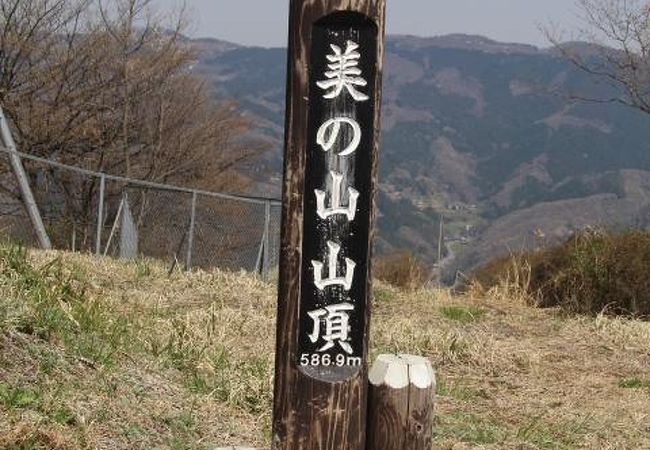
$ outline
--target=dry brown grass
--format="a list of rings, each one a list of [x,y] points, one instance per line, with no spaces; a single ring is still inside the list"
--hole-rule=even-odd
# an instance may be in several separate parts
[[[409,252],[402,252],[379,258],[373,266],[373,276],[377,279],[403,289],[412,290],[422,288],[427,280],[427,270],[424,264]]]
[[[568,318],[552,310],[537,310],[524,305],[491,298],[473,299],[426,292],[410,295],[395,292],[396,304],[390,308],[378,308],[374,317],[374,351],[405,351],[429,356],[438,370],[437,449],[474,448],[510,449],[533,448],[650,449],[650,389],[622,389],[626,380],[648,380],[650,376],[650,324],[628,320],[600,317],[596,319]],[[448,306],[485,311],[470,323],[454,320]]]
[[[107,317],[122,318],[128,325],[115,355],[103,362],[91,361],[55,333],[49,340],[17,331],[18,316],[5,316],[0,328],[0,449],[41,448],[81,449],[206,449],[212,446],[246,444],[261,448],[269,448],[275,314],[274,289],[245,274],[213,273],[176,274],[167,279],[164,268],[151,261],[127,264],[77,255],[33,253],[30,258],[38,268],[57,255],[86,288],[86,297],[103,303]],[[538,310],[502,297],[455,297],[445,291],[404,291],[380,284],[376,287],[372,328],[372,356],[385,352],[405,352],[428,356],[437,368],[438,390],[434,445],[438,449],[650,449],[650,353],[650,324],[624,319],[567,317],[554,310]],[[13,302],[22,295],[8,287],[17,281],[0,271],[1,302]]]
[[[518,291],[517,297],[525,296],[529,302],[542,307],[559,307],[570,313],[593,315],[604,314],[650,319],[650,280],[648,273],[650,266],[650,233],[642,231],[631,231],[618,234],[599,229],[589,229],[576,234],[561,245],[536,251],[512,255],[495,260],[474,273],[474,281],[488,289],[506,290],[510,293]]]

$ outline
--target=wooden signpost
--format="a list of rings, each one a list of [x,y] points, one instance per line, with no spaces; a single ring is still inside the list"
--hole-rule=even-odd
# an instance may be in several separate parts
[[[385,0],[291,0],[290,21],[282,239],[280,270],[273,433],[273,449],[364,450],[366,441],[367,373],[370,279],[370,258],[374,219],[384,27]]]

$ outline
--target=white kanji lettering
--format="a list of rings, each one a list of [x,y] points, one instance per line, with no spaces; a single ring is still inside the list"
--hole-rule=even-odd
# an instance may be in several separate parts
[[[317,86],[324,90],[330,90],[323,97],[327,99],[334,99],[341,95],[342,91],[346,89],[355,101],[365,101],[370,100],[368,96],[356,89],[358,87],[364,87],[368,84],[366,80],[361,77],[363,71],[358,67],[361,54],[357,50],[360,46],[352,41],[347,41],[346,49],[344,53],[339,46],[330,44],[334,54],[326,56],[329,62],[328,67],[330,70],[324,73],[327,80],[317,82]]]
[[[340,117],[327,120],[319,129],[317,135],[317,144],[326,152],[332,149],[338,138],[341,132],[341,124],[344,123],[349,125],[352,130],[352,139],[346,149],[339,153],[339,156],[347,156],[355,152],[358,148],[361,142],[362,132],[359,123],[352,119],[344,117]]]
[[[326,196],[326,192],[319,190],[315,190],[315,193],[317,201],[317,211],[319,218],[326,219],[332,216],[342,214],[346,215],[349,221],[353,221],[356,215],[357,202],[360,195],[358,191],[353,188],[349,187],[348,190],[349,199],[347,208],[341,205],[341,188],[343,180],[343,175],[333,171],[330,174],[332,178],[331,208],[326,208],[325,204]]]
[[[349,312],[355,310],[354,305],[347,303],[341,303],[343,304],[331,305],[308,313],[314,323],[313,332],[307,337],[315,344],[320,341],[324,342],[323,346],[316,351],[320,352],[324,352],[333,348],[337,343],[347,354],[353,354],[353,350],[350,344],[350,317]],[[324,323],[324,331],[322,325]]]
[[[317,261],[312,261],[312,265],[314,269],[314,282],[317,288],[322,291],[329,286],[343,286],[344,289],[349,291],[353,283],[354,273],[356,266],[355,262],[348,258],[345,259],[346,263],[346,274],[341,277],[337,277],[338,269],[338,256],[341,249],[340,245],[330,241],[327,244],[330,252],[329,257],[329,278],[325,279],[323,277],[323,272],[324,264]]]

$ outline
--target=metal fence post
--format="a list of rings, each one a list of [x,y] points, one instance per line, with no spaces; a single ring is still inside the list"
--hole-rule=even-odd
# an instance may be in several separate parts
[[[219,235],[214,239],[205,242],[201,240],[200,245],[212,245],[220,247],[224,244],[223,231],[234,234],[238,239],[227,239],[225,253],[229,259],[223,262],[223,267],[231,267],[241,263],[242,267],[249,268],[254,261],[256,271],[261,278],[268,279],[273,266],[277,265],[276,230],[277,226],[273,220],[274,209],[281,204],[277,199],[230,194],[176,186],[123,177],[64,164],[44,158],[20,152],[13,146],[7,149],[0,129],[0,155],[5,154],[16,158],[19,164],[24,159],[50,168],[87,177],[94,183],[99,182],[96,192],[96,204],[91,205],[89,213],[91,217],[95,214],[96,224],[94,250],[91,235],[90,250],[100,256],[106,256],[115,250],[114,239],[122,226],[121,233],[125,232],[123,216],[130,216],[125,198],[120,199],[116,215],[112,216],[111,199],[116,196],[110,193],[108,183],[122,184],[131,188],[137,187],[144,190],[165,193],[173,193],[186,199],[192,194],[192,213],[184,223],[176,225],[173,221],[164,224],[163,232],[171,226],[180,226],[183,231],[181,241],[172,250],[174,259],[171,271],[179,264],[185,264],[189,270],[200,258],[193,255],[198,233],[206,226],[218,229]],[[262,231],[262,235],[256,236],[254,240],[246,239],[242,235],[248,230],[232,220],[226,220],[225,226],[212,220],[202,224],[202,228],[197,231],[198,221],[206,219],[197,217],[198,195],[203,196],[208,203],[201,206],[210,209],[210,200],[222,200],[236,202],[238,206],[245,205],[255,211],[256,219],[256,231]],[[142,256],[159,257],[168,249],[161,249],[157,241],[148,240],[146,233],[158,232],[157,228],[144,226]],[[53,189],[44,196],[46,202],[59,202],[63,194]],[[140,211],[140,221],[150,213],[145,211],[156,202],[147,202],[143,199],[139,205]],[[78,223],[72,237],[74,249],[80,246]],[[259,214],[264,206],[264,226],[260,227]],[[6,128],[6,124],[0,107],[0,128]],[[162,206],[170,208],[176,214],[179,205],[172,204]],[[105,231],[109,232],[105,243],[103,236]],[[52,220],[62,221],[63,217],[56,217]],[[137,236],[129,242],[137,242]],[[183,245],[189,246],[183,253]],[[161,216],[153,220],[164,220]]]
[[[194,236],[196,215],[197,197],[197,193],[198,192],[194,191],[192,197],[191,211],[191,215],[188,234],[188,240],[186,257],[185,266],[185,270],[188,271],[191,269],[192,260],[192,256],[194,241]]]
[[[8,150],[11,166],[17,181],[23,203],[31,222],[35,234],[42,249],[48,250],[52,248],[52,244],[42,219],[38,206],[36,202],[25,170],[10,129],[1,106],[0,109],[0,145],[2,145]]]
[[[262,279],[267,282],[268,280],[270,269],[270,231],[271,209],[271,203],[268,199],[265,203],[265,219],[263,243],[263,251],[262,274]]]
[[[262,276],[263,272],[263,263],[264,247],[265,237],[264,232],[263,232],[258,251],[258,254],[255,265],[254,270],[257,275]]]
[[[105,185],[106,178],[104,173],[100,177],[100,183],[99,198],[97,222],[96,239],[96,255],[101,257],[101,246],[102,234],[104,222],[104,207]]]

